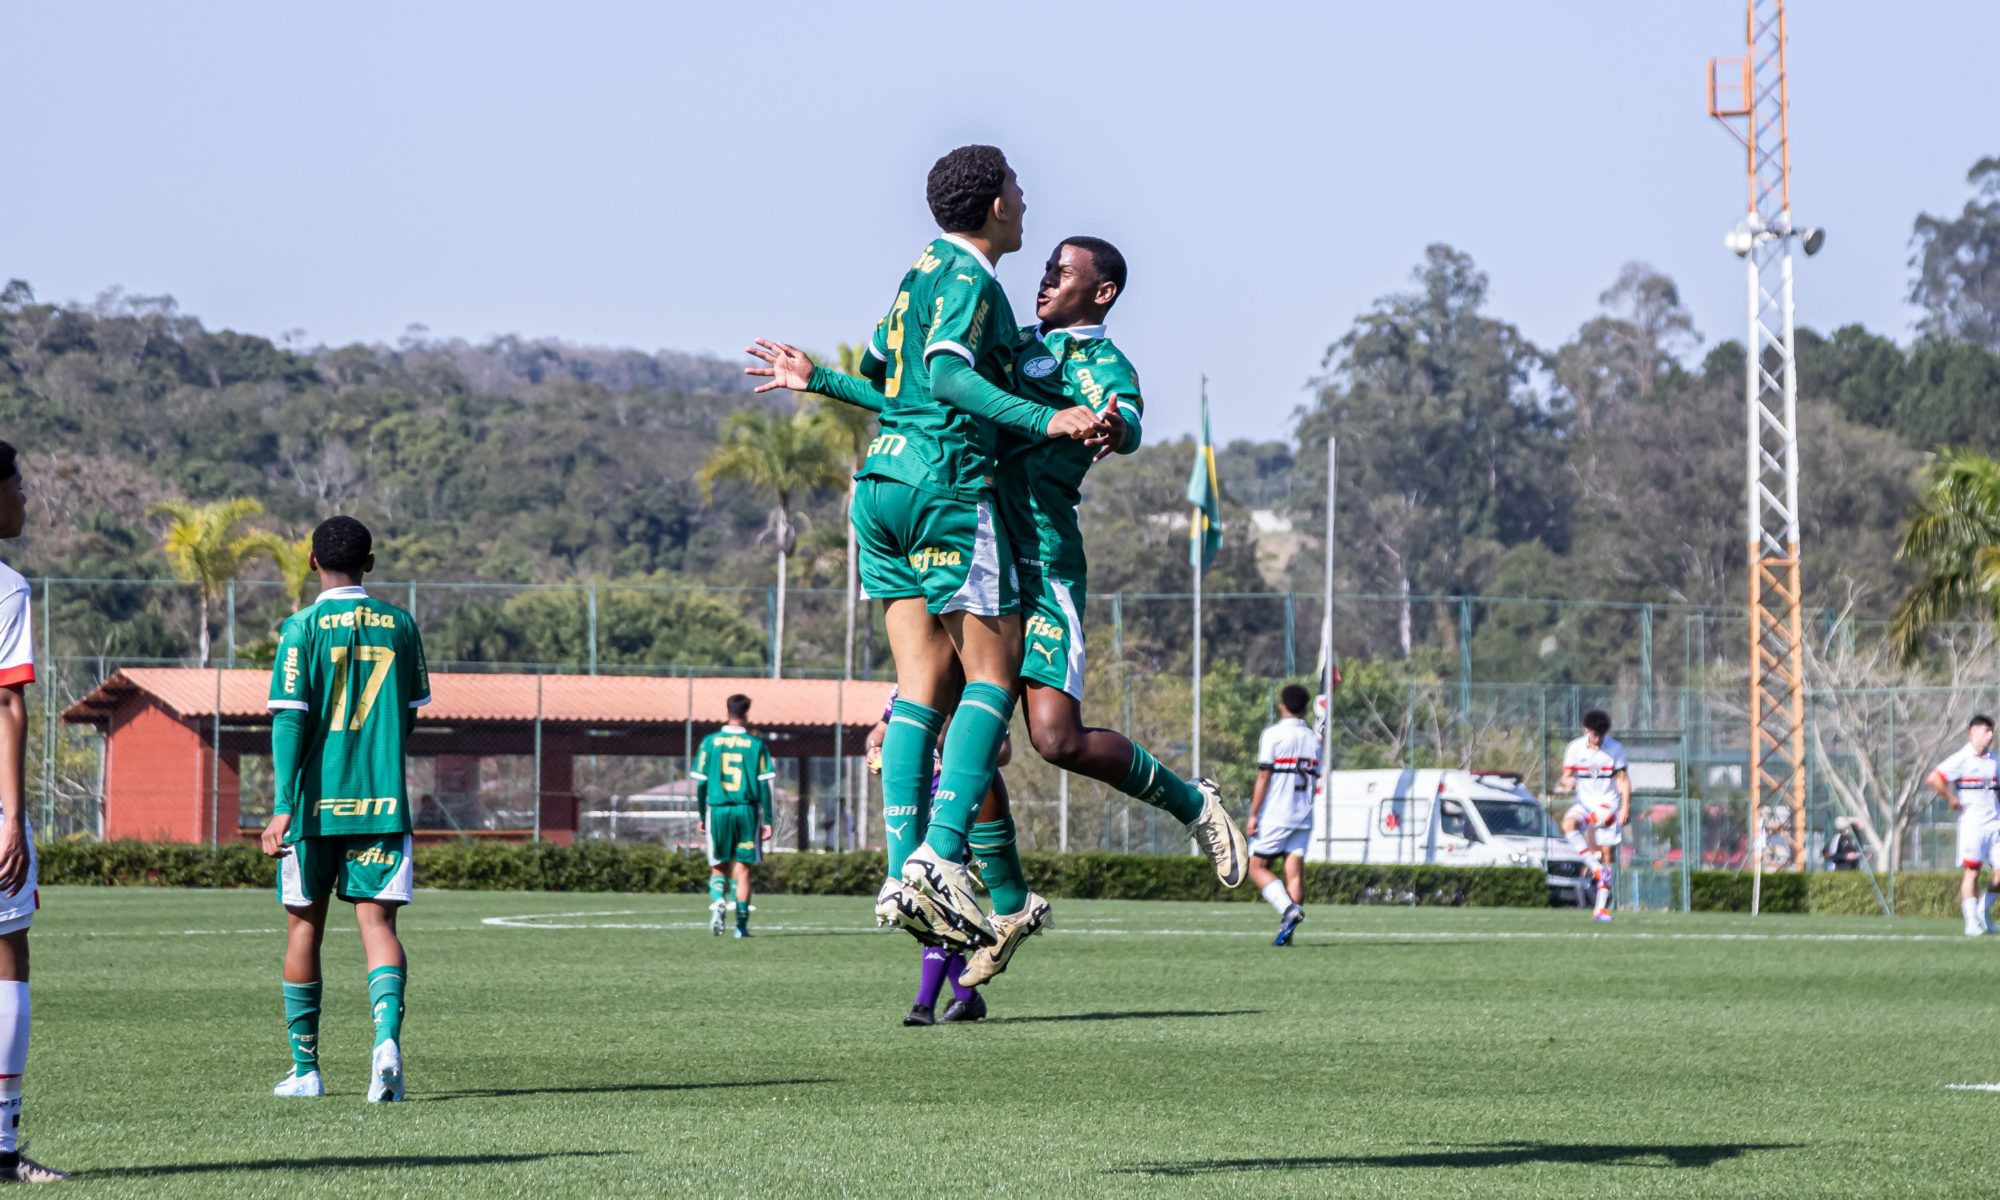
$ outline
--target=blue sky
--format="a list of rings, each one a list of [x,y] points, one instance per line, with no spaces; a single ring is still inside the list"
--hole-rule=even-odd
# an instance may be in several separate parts
[[[1006,148],[1028,191],[1028,248],[1000,271],[1023,314],[1047,246],[1071,232],[1117,241],[1134,272],[1112,328],[1144,375],[1152,431],[1192,430],[1198,374],[1208,373],[1218,437],[1282,436],[1329,344],[1378,296],[1403,287],[1425,244],[1445,240],[1471,253],[1492,277],[1492,309],[1547,346],[1566,338],[1627,260],[1642,259],[1675,276],[1709,341],[1740,335],[1743,274],[1720,240],[1743,206],[1742,153],[1702,112],[1705,58],[1740,52],[1744,9],[1738,0],[1259,4],[914,4],[379,3],[259,3],[14,5],[0,19],[0,50],[9,84],[10,184],[0,191],[0,277],[26,277],[44,298],[87,300],[108,286],[172,295],[207,323],[316,342],[393,341],[413,322],[440,336],[549,335],[590,343],[734,353],[755,334],[823,347],[864,336],[930,232],[921,186],[931,160],[956,143],[987,140]],[[1918,211],[1957,212],[1970,164],[2000,150],[1990,56],[2000,40],[2000,4],[1829,0],[1792,6],[1793,168],[1798,221],[1830,228],[1828,250],[1800,268],[1800,323],[1828,329],[1851,321],[1907,338],[1908,235]]]

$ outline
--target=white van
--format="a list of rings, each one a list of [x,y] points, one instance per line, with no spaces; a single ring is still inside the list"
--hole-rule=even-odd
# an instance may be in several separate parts
[[[1543,868],[1553,903],[1587,903],[1583,861],[1566,844],[1559,826],[1514,774],[1444,769],[1393,769],[1328,771],[1315,802],[1314,824],[1307,854],[1308,861],[1398,863],[1473,866],[1530,866]],[[1430,820],[1434,806],[1443,814],[1433,830]]]

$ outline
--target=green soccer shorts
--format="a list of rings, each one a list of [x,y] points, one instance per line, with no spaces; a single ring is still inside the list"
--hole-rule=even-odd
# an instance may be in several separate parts
[[[1086,592],[1084,578],[1065,579],[1024,565],[1018,571],[1024,627],[1025,648],[1021,673],[1023,680],[1059,689],[1080,702],[1083,698],[1085,659],[1083,620]]]
[[[865,596],[879,601],[922,596],[930,614],[964,612],[986,617],[1019,612],[1018,587],[1010,544],[989,500],[958,500],[929,493],[895,480],[869,477],[858,481],[852,520],[860,553],[859,573]]]
[[[382,833],[302,838],[288,845],[288,852],[280,859],[277,886],[280,903],[287,908],[309,908],[334,895],[347,902],[368,901],[392,904],[408,904],[413,897],[412,841],[408,833]]]
[[[753,805],[732,805],[711,806],[708,810],[707,854],[711,867],[733,863],[754,864],[760,861],[761,851],[759,814]]]

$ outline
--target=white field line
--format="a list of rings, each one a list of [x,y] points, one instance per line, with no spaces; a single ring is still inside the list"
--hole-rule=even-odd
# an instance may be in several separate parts
[[[1975,1084],[1949,1084],[1945,1085],[1948,1090],[1955,1090],[1989,1092],[2000,1092],[2000,1083],[1979,1083]]]
[[[1535,931],[1414,931],[1322,929],[1300,934],[1311,940],[1534,940],[1752,942],[1952,942],[1969,940],[1957,935],[1842,933],[1611,932],[1591,929]],[[659,930],[706,929],[706,921],[634,921],[618,922],[578,919],[635,916],[638,910],[525,914],[484,918],[481,925],[498,928],[563,930],[592,929]],[[1069,936],[1134,936],[1268,938],[1267,931],[1136,928],[1121,929],[1101,928],[1081,929],[1053,926],[1044,932]],[[869,931],[864,925],[796,924],[763,924],[763,929],[790,932],[852,933]]]

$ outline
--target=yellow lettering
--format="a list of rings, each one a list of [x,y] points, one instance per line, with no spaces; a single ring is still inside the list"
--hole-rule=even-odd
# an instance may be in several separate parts
[[[314,812],[319,815],[339,817],[361,817],[377,815],[393,815],[398,811],[399,801],[394,797],[377,797],[373,798],[323,798],[315,803]]]
[[[1055,641],[1063,641],[1066,631],[1060,626],[1039,615],[1034,615],[1029,618],[1025,626],[1025,633],[1031,638],[1040,637]]]
[[[903,362],[902,349],[905,339],[904,317],[910,302],[908,292],[900,292],[887,318],[888,325],[885,340],[889,358],[889,371],[884,383],[884,394],[887,399],[899,396]]]
[[[958,551],[949,551],[938,547],[932,546],[923,548],[908,558],[911,566],[921,574],[933,567],[946,566],[958,567],[963,565],[963,554]]]
[[[942,265],[942,260],[934,254],[927,248],[913,265],[912,269],[924,274],[929,274]]]
[[[881,454],[889,456],[899,456],[907,445],[907,439],[904,435],[890,434],[881,434],[871,441],[868,451],[870,456]]]

